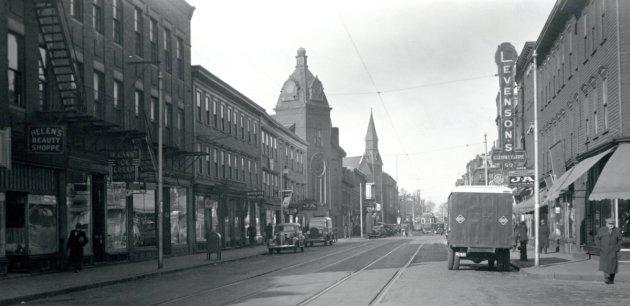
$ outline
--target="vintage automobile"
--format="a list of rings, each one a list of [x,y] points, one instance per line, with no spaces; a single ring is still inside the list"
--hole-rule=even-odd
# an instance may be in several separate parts
[[[329,217],[312,217],[309,221],[308,225],[308,229],[306,239],[306,243],[312,247],[315,242],[319,243],[323,243],[324,246],[328,245],[332,245],[335,237],[333,230],[332,219]]]
[[[274,238],[268,242],[268,248],[269,254],[272,254],[274,250],[278,253],[282,250],[292,250],[297,253],[298,247],[304,253],[305,238],[302,232],[302,226],[298,223],[282,223],[276,225],[275,230],[275,234]]]

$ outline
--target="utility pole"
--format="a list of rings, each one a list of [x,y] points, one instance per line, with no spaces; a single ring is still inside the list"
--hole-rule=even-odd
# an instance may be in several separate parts
[[[533,55],[533,64],[534,68],[533,73],[533,92],[534,132],[534,168],[535,173],[534,192],[534,202],[535,242],[535,261],[534,266],[539,267],[539,259],[540,257],[538,252],[539,248],[539,223],[540,215],[539,208],[540,210],[539,195],[539,183],[538,138],[538,117],[537,84],[537,50],[534,48]]]
[[[484,141],[485,147],[484,160],[485,178],[485,185],[488,186],[488,163],[487,154],[488,156],[487,149],[487,133],[484,133]]]
[[[161,71],[158,71],[158,77],[159,107],[158,116],[159,114],[158,125],[158,204],[159,202],[158,211],[158,269],[163,269],[163,195],[163,127],[165,118],[164,117],[163,92],[163,76]],[[160,69],[158,64],[158,70]]]
[[[360,237],[363,238],[363,205],[363,196],[362,183],[359,184],[360,190],[359,198],[360,210],[359,214],[360,216]]]

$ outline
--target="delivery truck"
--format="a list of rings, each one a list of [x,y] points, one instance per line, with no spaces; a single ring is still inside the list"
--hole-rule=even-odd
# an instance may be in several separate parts
[[[460,265],[460,260],[470,260],[477,263],[487,260],[489,267],[493,268],[496,262],[498,271],[510,271],[510,252],[513,242],[513,228],[512,213],[515,202],[511,189],[500,186],[457,186],[451,193],[448,200],[448,217],[447,232],[448,270],[458,270]]]

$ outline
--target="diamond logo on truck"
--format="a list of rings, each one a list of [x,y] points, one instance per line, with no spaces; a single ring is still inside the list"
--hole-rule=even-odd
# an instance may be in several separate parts
[[[463,223],[465,221],[465,217],[460,214],[461,215],[458,215],[455,219],[459,224]]]
[[[498,220],[501,225],[505,225],[509,220],[504,216],[501,216]]]

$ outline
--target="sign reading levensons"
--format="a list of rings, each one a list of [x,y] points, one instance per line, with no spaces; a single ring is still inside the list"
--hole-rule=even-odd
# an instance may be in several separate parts
[[[498,73],[500,85],[500,99],[499,103],[500,107],[500,139],[503,152],[507,153],[514,151],[515,144],[514,137],[514,107],[513,103],[514,99],[514,76],[517,53],[513,45],[509,43],[505,42],[499,45],[495,57],[495,61],[498,66]]]
[[[28,126],[28,143],[27,145],[29,153],[37,153],[60,154],[64,153],[65,133],[65,127],[60,125],[40,125],[36,126]]]

